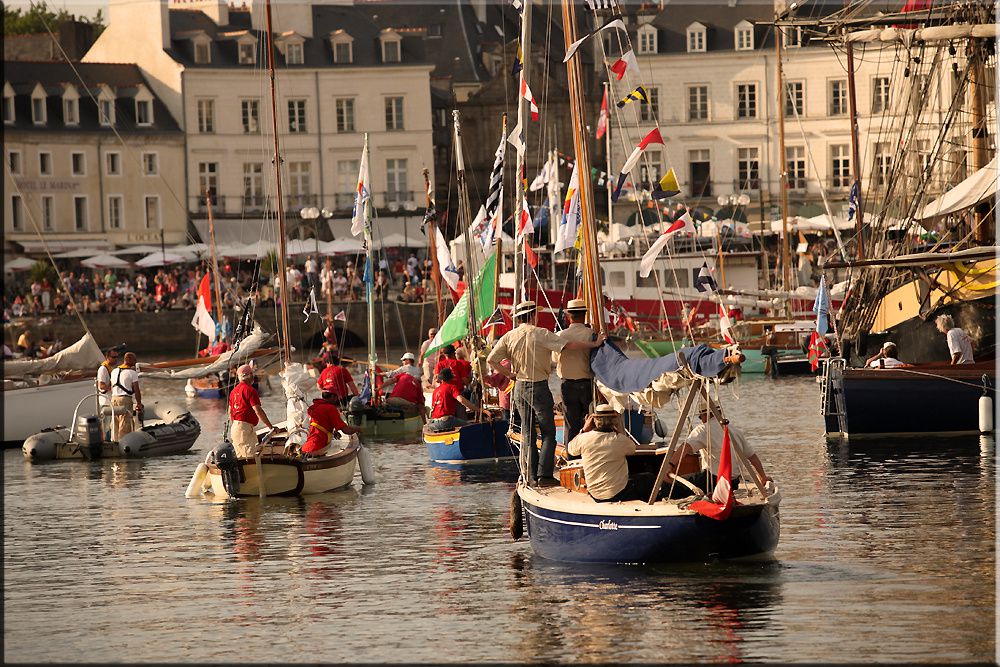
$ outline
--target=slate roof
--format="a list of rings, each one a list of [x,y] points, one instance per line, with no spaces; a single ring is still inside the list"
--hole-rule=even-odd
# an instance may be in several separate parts
[[[99,132],[113,134],[112,128],[100,125],[96,101],[103,83],[116,94],[115,115],[115,127],[121,134],[146,135],[182,132],[168,110],[147,83],[136,65],[125,64],[79,63],[52,62],[4,61],[4,79],[15,90],[15,124],[3,126],[5,130],[60,131],[75,133],[88,133]],[[149,126],[137,126],[135,122],[135,105],[133,100],[140,85],[145,85],[153,97],[153,124]],[[75,84],[79,97],[79,126],[65,126],[63,119],[62,95],[65,84]],[[31,112],[31,93],[39,82],[48,94],[46,101],[47,123],[42,126],[33,124]],[[79,73],[80,79],[74,71],[74,66]]]

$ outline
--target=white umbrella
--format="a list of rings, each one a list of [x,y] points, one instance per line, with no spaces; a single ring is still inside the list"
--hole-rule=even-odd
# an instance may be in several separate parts
[[[168,250],[182,254],[201,254],[210,252],[210,245],[203,243],[193,243],[195,244],[183,245],[178,245],[171,248]],[[221,244],[217,244],[217,251],[221,248]]]
[[[121,268],[130,266],[130,262],[106,253],[90,257],[81,262],[82,265],[89,268]]]
[[[94,252],[99,252],[99,249],[95,248],[78,248],[78,249],[67,251],[52,256],[55,258],[81,258],[94,256]]]
[[[348,253],[353,252],[361,252],[364,248],[363,243],[359,240],[352,238],[342,238],[328,242],[320,243],[320,249],[321,253],[326,254]]]
[[[229,256],[236,257],[262,258],[266,257],[268,253],[275,250],[275,245],[269,241],[260,240],[243,246],[238,246],[232,250]]]
[[[4,271],[16,271],[27,270],[31,268],[36,264],[36,260],[32,260],[25,257],[19,257],[11,261],[4,263]]]
[[[313,254],[317,254],[317,241],[314,239],[293,239],[286,244],[286,251],[289,256]],[[322,249],[322,244],[319,243],[320,249]]]
[[[180,254],[169,252],[165,253],[158,251],[149,254],[136,262],[136,266],[147,268],[187,262],[192,261],[191,258]]]
[[[414,248],[426,245],[426,240],[419,239],[412,235],[408,236],[400,233],[393,233],[381,238],[375,238],[373,241],[373,249],[392,248],[401,248],[405,247]]]
[[[144,255],[155,252],[160,252],[162,247],[149,245],[139,245],[124,248],[108,253],[115,255],[122,255],[135,254]]]

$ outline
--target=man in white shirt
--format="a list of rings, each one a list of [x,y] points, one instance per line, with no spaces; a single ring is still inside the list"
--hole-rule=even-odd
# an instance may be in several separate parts
[[[886,341],[878,353],[866,360],[866,368],[896,368],[909,366],[910,365],[900,361],[897,357],[897,348],[896,344],[890,341]]]
[[[98,401],[100,406],[110,405],[110,399],[112,386],[111,375],[111,369],[118,365],[119,354],[123,346],[114,346],[106,350],[105,355],[105,361],[98,367],[97,376]]]
[[[566,445],[570,456],[581,456],[588,493],[596,502],[610,502],[647,499],[655,476],[651,473],[630,478],[627,456],[635,453],[636,446],[634,441],[624,433],[619,421],[619,415],[607,404],[597,405],[593,414],[588,415],[581,431]]]
[[[394,378],[402,373],[406,373],[412,376],[418,380],[420,380],[422,376],[421,368],[415,364],[415,355],[410,352],[406,352],[401,358],[401,365],[392,371],[388,371],[382,374],[387,379]]]
[[[319,285],[319,279],[317,263],[312,256],[309,256],[305,263],[305,271],[309,284],[310,289],[316,290]]]
[[[955,326],[953,319],[950,315],[941,315],[936,320],[937,330],[946,335],[952,365],[970,363],[974,363],[974,357],[971,337],[962,329]]]
[[[121,414],[114,415],[114,437],[118,440],[134,430],[133,408],[137,414],[141,415],[143,408],[138,373],[135,369],[136,354],[129,352],[124,355],[123,364],[112,371],[110,376],[111,382],[111,407],[123,409]]]

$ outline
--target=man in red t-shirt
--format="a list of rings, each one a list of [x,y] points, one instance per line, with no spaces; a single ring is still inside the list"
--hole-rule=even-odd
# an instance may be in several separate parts
[[[317,384],[321,391],[327,392],[333,395],[332,399],[335,404],[343,408],[350,398],[359,394],[358,390],[353,378],[347,368],[342,365],[342,361],[338,355],[332,355],[330,364],[322,372],[318,380]],[[324,386],[330,387],[324,390]]]
[[[468,423],[469,421],[456,417],[457,405],[460,404],[470,411],[475,411],[476,407],[462,395],[460,391],[453,383],[454,377],[452,371],[448,368],[444,368],[437,376],[437,385],[432,396],[432,411],[430,425],[431,431],[441,431],[452,430]]]
[[[441,356],[434,370],[434,375],[440,375],[441,371],[447,369],[451,370],[453,378],[450,382],[460,391],[464,389],[468,381],[471,380],[471,365],[468,361],[456,358],[456,353],[455,348],[451,345],[447,345],[441,351]]]
[[[355,434],[360,432],[361,428],[348,425],[344,422],[334,401],[334,394],[330,390],[335,388],[334,383],[328,379],[325,383],[321,381],[319,388],[323,391],[322,398],[316,399],[307,411],[310,419],[310,429],[306,440],[301,449],[302,453],[317,456],[326,452],[335,436],[339,438],[339,431],[349,434]]]
[[[252,385],[254,374],[251,364],[245,364],[239,367],[237,374],[239,381],[230,394],[229,399],[229,415],[231,420],[230,439],[239,457],[252,457],[258,444],[255,427],[260,420],[270,429],[274,428],[262,408],[258,392]]]
[[[408,373],[400,373],[386,379],[382,387],[383,393],[387,388],[392,387],[392,391],[386,400],[386,405],[406,408],[423,404],[423,392],[420,380]]]

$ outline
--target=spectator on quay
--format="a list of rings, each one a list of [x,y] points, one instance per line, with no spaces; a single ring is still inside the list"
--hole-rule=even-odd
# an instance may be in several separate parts
[[[343,271],[337,270],[334,278],[333,279],[333,293],[335,297],[338,296],[342,297],[346,295],[348,283]]]
[[[47,277],[43,277],[41,284],[41,299],[44,311],[49,311],[50,309],[52,294],[52,286]]]
[[[377,274],[374,286],[375,299],[384,299],[388,298],[388,294],[389,288],[387,276],[385,272],[380,270]]]
[[[309,289],[319,292],[319,279],[318,264],[312,255],[307,257],[305,264],[305,272],[308,282]]]
[[[408,280],[412,283],[415,283],[415,277],[419,269],[419,261],[417,258],[415,253],[411,252],[409,257],[406,262]]]
[[[328,256],[324,262],[323,266],[320,273],[321,294],[324,299],[332,295],[333,283],[333,276],[332,261]]]

